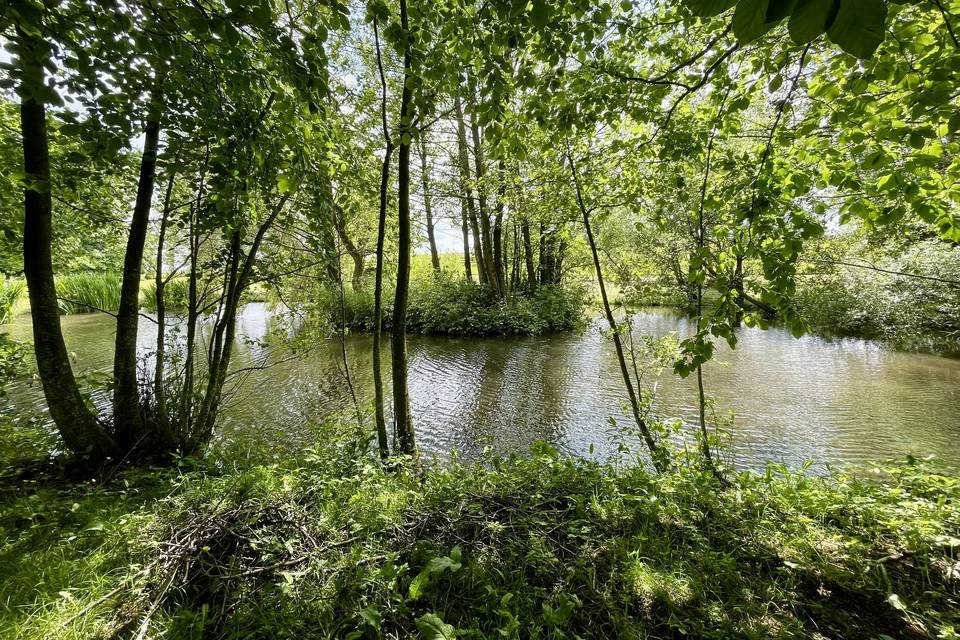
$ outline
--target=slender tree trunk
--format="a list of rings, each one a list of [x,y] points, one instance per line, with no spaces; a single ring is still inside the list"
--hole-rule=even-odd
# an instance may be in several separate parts
[[[214,326],[213,348],[206,389],[197,418],[197,430],[190,451],[194,453],[209,442],[219,413],[223,390],[227,377],[236,335],[236,320],[243,294],[249,284],[264,237],[284,208],[291,195],[286,194],[279,199],[268,217],[260,226],[245,257],[242,256],[242,245],[240,231],[235,231],[231,240],[230,255],[225,291],[225,300],[219,317]]]
[[[493,229],[493,249],[495,257],[494,264],[494,272],[496,279],[496,287],[501,296],[506,293],[506,282],[505,249],[503,238],[503,221],[505,205],[505,197],[506,191],[505,180],[504,161],[500,160],[498,172],[499,184],[497,191],[497,199]]]
[[[481,284],[488,284],[486,261],[487,257],[484,253],[480,232],[475,202],[470,184],[471,178],[471,172],[469,160],[469,153],[466,136],[466,126],[460,96],[455,96],[455,110],[457,121],[457,135],[461,190],[466,203],[468,217],[472,230],[474,245],[474,253],[477,265],[478,279]]]
[[[157,312],[157,334],[153,389],[158,423],[163,429],[169,428],[164,382],[166,346],[165,338],[166,322],[165,291],[166,280],[163,273],[163,256],[170,209],[170,205],[175,179],[175,171],[172,167],[169,173],[162,211],[158,236],[155,269],[155,301]]]
[[[390,167],[393,145],[387,121],[387,85],[383,69],[377,22],[375,17],[373,23],[376,48],[376,55],[382,90],[381,103],[381,116],[385,146],[381,172],[380,194],[376,256],[374,299],[373,345],[372,345],[375,423],[381,459],[386,460],[389,456],[389,446],[385,420],[381,363],[381,342],[383,313],[382,302],[385,233]]]
[[[465,277],[468,281],[472,281],[472,271],[470,250],[469,227],[467,203],[468,197],[464,195],[460,198],[461,216],[461,224],[463,244],[463,257],[464,261]]]
[[[93,462],[98,463],[109,457],[118,457],[120,450],[86,405],[75,380],[61,330],[52,261],[52,204],[45,106],[32,95],[33,88],[44,86],[43,67],[48,58],[45,45],[17,28],[17,36],[21,48],[20,61],[25,88],[21,88],[20,113],[25,177],[28,185],[24,192],[24,270],[30,302],[35,354],[40,378],[50,413],[67,447],[75,453],[88,455]]]
[[[539,260],[538,264],[539,268],[539,282],[541,286],[548,284],[547,280],[548,266],[548,254],[547,235],[544,224],[541,222],[539,233]]]
[[[500,296],[499,280],[497,274],[496,265],[500,259],[494,251],[491,226],[488,212],[484,185],[485,167],[480,130],[475,114],[471,112],[470,117],[470,126],[474,149],[474,155],[475,173],[477,181],[477,195],[481,242],[487,281],[496,295]]]
[[[649,450],[654,467],[659,471],[664,471],[666,461],[662,451],[654,439],[640,410],[640,397],[633,384],[625,357],[620,331],[609,302],[605,287],[599,255],[591,226],[589,211],[584,202],[576,168],[572,155],[568,148],[567,155],[573,178],[577,202],[581,212],[593,260],[605,314],[613,337],[619,365],[630,403],[634,419]]]
[[[702,364],[698,364],[696,369],[698,390],[698,414],[701,439],[701,450],[706,461],[715,475],[719,475],[712,457],[706,423],[706,400],[703,377]],[[704,208],[710,170],[714,137],[714,132],[712,131],[708,142],[706,154],[703,179],[700,194],[700,199],[697,216],[697,246],[700,252],[704,250],[705,242]],[[703,307],[703,279],[698,279],[696,287],[696,303],[697,327],[701,326]],[[737,271],[740,272],[742,262],[738,255],[737,260]],[[739,283],[742,285],[742,278]]]
[[[427,164],[426,144],[425,140],[421,140],[419,145],[419,152],[421,163],[421,180],[423,192],[423,197],[426,220],[426,226],[432,266],[435,272],[440,273],[441,267],[439,255],[436,242],[430,188],[428,162]]]
[[[189,233],[190,243],[188,293],[187,324],[184,363],[184,378],[179,400],[181,404],[181,413],[179,422],[180,430],[180,440],[183,441],[189,437],[193,429],[193,419],[194,365],[196,349],[195,345],[197,324],[199,317],[199,306],[197,281],[198,275],[198,255],[200,244],[195,222],[196,214],[202,195],[202,185],[196,200],[197,204],[190,207]]]
[[[365,271],[365,266],[363,253],[359,249],[352,241],[348,234],[343,216],[342,208],[334,203],[333,213],[335,226],[337,234],[345,250],[350,257],[353,263],[353,272],[351,278],[351,284],[354,291],[358,291],[361,287],[363,278]]]
[[[398,259],[391,339],[392,367],[395,425],[401,452],[417,459],[417,454],[408,387],[408,367],[406,345],[406,326],[411,254],[411,230],[409,193],[410,189],[410,152],[411,132],[401,136],[398,152]],[[404,78],[400,109],[401,123],[413,123],[413,97],[408,81],[412,72],[412,58],[409,44],[405,47],[403,60]],[[401,25],[404,31],[408,31],[407,0],[400,0]]]
[[[524,253],[527,281],[527,290],[532,293],[536,290],[537,281],[535,269],[532,243],[529,222],[525,217],[521,222],[521,232],[523,237]]]
[[[143,257],[155,179],[160,127],[159,119],[151,119],[146,122],[144,145],[141,161],[137,193],[125,254],[119,306],[116,322],[117,329],[115,342],[113,414],[116,436],[121,446],[128,450],[141,448],[143,453],[158,453],[172,448],[173,442],[152,442],[154,434],[149,433],[144,421],[137,374],[137,344],[139,320],[139,292]],[[151,451],[155,447],[159,450]]]

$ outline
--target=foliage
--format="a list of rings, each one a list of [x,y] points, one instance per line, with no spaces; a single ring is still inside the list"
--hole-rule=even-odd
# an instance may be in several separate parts
[[[760,474],[743,472],[724,484],[694,467],[680,467],[661,477],[637,467],[623,470],[563,457],[542,444],[528,457],[490,460],[488,465],[431,468],[424,476],[405,471],[386,472],[347,435],[335,429],[299,460],[235,472],[218,465],[169,471],[124,472],[104,483],[6,482],[0,510],[1,553],[10,560],[0,567],[0,633],[6,637],[80,638],[139,628],[171,637],[529,638],[691,637],[695,638],[898,637],[916,634],[952,638],[960,624],[957,579],[960,483],[913,460],[857,474],[835,472],[820,478],[774,466]]]
[[[413,284],[409,304],[408,330],[414,333],[485,336],[490,335],[534,335],[577,328],[583,325],[583,293],[577,289],[545,286],[538,288],[534,294],[516,293],[501,299],[488,287],[474,282],[441,276],[417,279]],[[345,291],[344,304],[345,325],[352,330],[370,331],[373,326],[373,297],[368,291]],[[341,312],[338,295],[330,292],[320,304],[326,309],[332,326],[340,324]],[[385,328],[389,328],[389,303],[385,310]]]
[[[188,308],[189,300],[189,278],[185,276],[175,276],[166,282],[163,289],[165,306],[168,310],[183,311]],[[140,303],[146,310],[156,311],[156,280],[150,279],[141,288]]]
[[[840,256],[827,252],[833,260],[816,260],[798,286],[796,300],[799,311],[817,331],[834,335],[864,337],[884,340],[899,347],[929,350],[941,353],[960,353],[960,252],[934,240],[909,244],[905,251],[895,251],[886,246],[877,252],[877,259],[871,260],[855,250]],[[926,278],[940,278],[936,280],[912,277],[911,274],[924,274]]]
[[[25,295],[26,291],[25,282],[16,280],[0,280],[0,324],[5,324],[12,321],[17,305]]]
[[[26,368],[26,360],[29,353],[27,346],[19,342],[12,340],[4,334],[0,333],[0,398],[3,398],[5,394],[5,385],[23,373]]]
[[[121,277],[116,273],[107,272],[103,273],[77,273],[57,277],[55,282],[60,305],[61,313],[66,315],[78,313],[87,313],[99,311],[104,311],[108,313],[115,313],[119,306]]]

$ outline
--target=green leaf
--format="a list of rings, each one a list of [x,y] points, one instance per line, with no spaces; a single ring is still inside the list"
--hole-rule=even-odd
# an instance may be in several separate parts
[[[550,10],[545,0],[533,0],[533,3],[531,15],[531,20],[534,25],[538,27],[544,27],[548,24],[550,16]]]
[[[687,6],[695,16],[702,17],[710,17],[718,15],[731,8],[736,4],[737,0],[686,0]]]
[[[950,118],[948,122],[948,132],[952,134],[960,130],[960,112],[953,114]]]
[[[788,31],[793,41],[799,45],[807,44],[823,34],[832,24],[836,16],[838,0],[799,0],[793,11],[788,24]]]
[[[733,31],[738,41],[742,44],[747,44],[759,38],[772,27],[774,23],[768,23],[766,17],[769,4],[769,0],[740,0],[737,5],[732,22]]]
[[[887,8],[884,0],[841,0],[836,18],[827,31],[829,38],[846,52],[862,59],[870,58],[883,40]]]
[[[440,617],[433,613],[429,613],[419,618],[415,622],[416,626],[424,640],[454,640],[456,637],[456,629],[451,625],[444,623]]]

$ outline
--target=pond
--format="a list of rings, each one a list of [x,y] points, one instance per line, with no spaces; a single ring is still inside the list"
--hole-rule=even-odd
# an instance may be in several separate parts
[[[823,463],[856,463],[912,454],[918,457],[934,454],[952,466],[960,465],[960,361],[929,355],[891,351],[875,343],[849,339],[829,340],[809,335],[797,340],[781,329],[743,329],[735,351],[719,344],[715,359],[703,369],[707,394],[715,398],[717,416],[735,415],[726,456],[737,466],[759,468],[768,460],[798,465],[807,460]],[[486,446],[499,453],[524,452],[537,440],[546,440],[562,450],[586,456],[611,457],[617,450],[615,421],[631,424],[623,407],[625,397],[613,346],[594,323],[582,332],[529,337],[480,338],[409,336],[411,401],[421,450],[442,457],[457,449],[466,458],[478,457]],[[266,336],[274,329],[285,331],[289,323],[261,304],[248,304],[242,312],[235,366],[245,368],[267,361],[273,365],[235,376],[218,438],[237,439],[278,452],[308,445],[313,434],[308,424],[352,406],[338,339],[322,341],[297,358]],[[112,361],[114,326],[111,318],[97,313],[62,317],[65,336],[79,373],[109,372]],[[679,418],[692,425],[697,418],[695,379],[681,380],[667,371],[644,386],[656,385],[654,409],[661,418]],[[694,330],[689,319],[669,309],[644,309],[633,318],[634,335],[687,335]],[[372,396],[370,338],[360,335],[348,337],[345,345],[353,385],[362,401]],[[11,386],[8,400],[14,411],[44,412],[39,385],[26,379]],[[145,318],[141,324],[141,346],[144,354],[151,352],[155,326]],[[30,339],[28,316],[4,328],[16,339]]]

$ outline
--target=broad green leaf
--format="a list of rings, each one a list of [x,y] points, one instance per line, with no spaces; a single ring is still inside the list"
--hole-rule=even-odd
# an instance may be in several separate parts
[[[758,39],[774,25],[768,23],[766,18],[769,0],[740,0],[737,5],[732,22],[733,31],[738,41],[742,44],[746,44]]]
[[[687,5],[695,16],[704,17],[710,17],[718,15],[729,9],[735,5],[738,0],[686,0]]]
[[[533,24],[538,27],[544,27],[548,24],[550,16],[550,9],[547,4],[546,0],[533,0],[532,6],[531,19]]]
[[[456,629],[451,625],[445,623],[440,617],[433,613],[429,613],[417,619],[415,623],[418,630],[424,640],[454,640],[456,637]]]
[[[845,51],[861,59],[870,58],[883,40],[887,8],[884,0],[840,0],[836,18],[827,31],[829,38]]]
[[[807,44],[823,34],[832,23],[836,15],[838,0],[799,0],[794,9],[788,23],[788,31],[793,41],[799,45]]]

